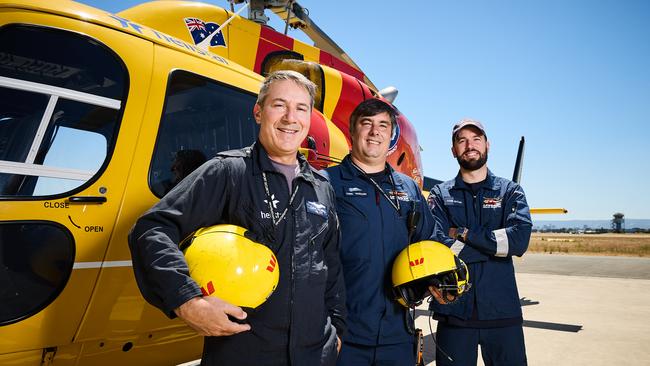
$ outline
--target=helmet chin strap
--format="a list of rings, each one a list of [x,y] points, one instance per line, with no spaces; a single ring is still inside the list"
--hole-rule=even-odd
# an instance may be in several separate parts
[[[411,207],[408,213],[407,220],[408,237],[407,248],[407,256],[410,260],[411,257],[410,250],[410,245],[414,234],[420,219],[420,213],[416,209],[414,200],[411,203]],[[408,307],[404,313],[404,316],[406,328],[409,334],[415,335],[415,307],[418,304],[414,304]],[[410,314],[412,310],[413,314]]]
[[[411,201],[411,207],[408,213],[407,220],[408,237],[407,248],[407,256],[410,260],[411,256],[410,251],[410,246],[414,234],[418,224],[420,220],[420,212],[417,211],[415,205],[415,201]],[[414,271],[410,267],[411,272]]]
[[[454,302],[471,287],[469,280],[470,275],[464,262],[454,255],[450,248],[441,243],[430,240],[424,240],[417,243],[410,244],[396,258],[393,267],[393,290],[396,300],[406,308],[404,312],[404,325],[407,332],[414,336],[416,343],[422,345],[422,339],[421,330],[416,328],[415,319],[417,315],[416,308],[429,296],[428,302],[437,301],[442,304],[448,304]],[[408,213],[406,224],[408,231],[409,244],[413,237],[420,217],[413,206]],[[450,362],[455,362],[438,344],[431,325],[431,317],[429,323],[432,339],[436,347],[436,352]],[[423,360],[421,352],[416,354],[418,365],[422,365]],[[429,315],[433,318],[433,310]]]

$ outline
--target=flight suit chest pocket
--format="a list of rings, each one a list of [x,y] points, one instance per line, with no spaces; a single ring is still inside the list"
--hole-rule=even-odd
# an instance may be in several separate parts
[[[419,208],[420,200],[412,193],[410,193],[403,185],[399,185],[392,189],[386,191],[386,197],[389,197],[390,202],[397,211],[396,211],[400,219],[404,219],[408,217],[409,213],[415,210],[416,212]]]
[[[482,214],[482,221],[490,225],[497,225],[502,222],[503,215],[504,211],[504,203],[502,197],[495,195],[490,195],[486,194],[481,200],[480,202]]]
[[[464,205],[464,201],[455,197],[451,196],[444,196],[444,202],[443,200],[444,205],[450,208],[453,207],[463,207]]]
[[[356,185],[352,184],[341,187],[342,191],[337,192],[337,213],[342,225],[345,226],[348,224],[356,225],[361,224],[365,225],[367,222],[367,217],[366,212],[373,209],[376,204],[375,190],[363,185]]]
[[[373,191],[368,189],[368,187],[364,185],[345,185],[342,187],[342,196],[348,198],[364,198],[369,196]]]
[[[327,266],[324,260],[325,257],[324,252],[325,240],[329,226],[328,219],[330,213],[328,207],[323,204],[316,202],[307,201],[305,204],[306,216],[310,226],[310,230],[308,246],[309,266],[309,281],[318,283],[327,281]]]
[[[419,208],[420,200],[410,199],[408,200],[401,200],[400,202],[399,211],[396,218],[398,222],[403,223],[403,225],[396,225],[393,229],[397,237],[404,237],[408,235],[408,222],[410,215],[414,212],[420,212]],[[419,217],[415,223],[416,227],[422,225],[423,218]]]
[[[397,196],[399,198],[399,216],[403,218],[407,217],[409,213],[415,210],[417,211],[419,208],[420,200],[407,196]],[[397,202],[394,198],[396,196],[391,195],[392,202]]]
[[[469,226],[467,220],[468,217],[467,212],[468,208],[466,206],[465,201],[462,196],[460,197],[455,197],[449,194],[443,194],[442,197],[444,207],[449,216],[450,224],[451,226],[460,227],[465,227]],[[471,200],[467,203],[472,210],[472,204]]]

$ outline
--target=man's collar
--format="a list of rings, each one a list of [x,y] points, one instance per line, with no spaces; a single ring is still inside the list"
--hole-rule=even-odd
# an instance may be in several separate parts
[[[259,175],[263,172],[268,172],[275,171],[268,154],[259,140],[257,140],[252,146],[252,151],[251,156],[254,162],[253,167],[253,175]]]
[[[315,180],[312,169],[305,156],[298,152],[297,154],[297,158],[300,169],[298,176],[301,177],[308,182],[309,182],[314,185],[315,181]]]
[[[341,163],[341,175],[342,179],[347,180],[351,180],[357,177],[365,176],[366,174],[361,170],[354,165],[350,154],[348,154]],[[403,182],[400,176],[398,175],[390,164],[386,163],[386,172],[391,174],[396,185],[402,185]]]
[[[481,187],[486,188],[492,190],[496,190],[500,188],[500,183],[497,182],[493,173],[488,169],[486,179],[482,182]],[[455,179],[454,188],[461,189],[466,189],[470,191],[469,184],[463,181],[460,171],[459,171]]]

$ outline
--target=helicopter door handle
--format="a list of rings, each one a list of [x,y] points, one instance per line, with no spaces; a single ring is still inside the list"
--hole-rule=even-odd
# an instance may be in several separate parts
[[[102,196],[72,196],[70,197],[69,198],[69,202],[72,203],[95,203],[102,204],[107,201],[106,197]]]

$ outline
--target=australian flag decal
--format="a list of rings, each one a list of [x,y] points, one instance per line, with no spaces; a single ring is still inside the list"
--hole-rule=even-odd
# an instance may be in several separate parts
[[[226,47],[225,39],[221,31],[215,34],[215,31],[219,28],[219,24],[208,22],[207,23],[197,18],[185,18],[185,23],[193,39],[195,45],[202,46],[219,47],[217,46]]]

